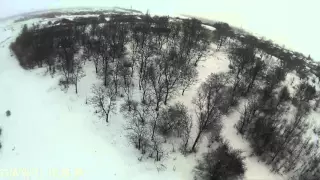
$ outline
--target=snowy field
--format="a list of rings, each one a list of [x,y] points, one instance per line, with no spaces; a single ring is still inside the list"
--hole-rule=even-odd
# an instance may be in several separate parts
[[[139,161],[140,153],[128,142],[124,128],[125,120],[121,113],[112,114],[108,125],[96,116],[92,107],[85,104],[86,99],[91,93],[91,86],[96,80],[93,64],[87,63],[85,69],[86,75],[79,84],[79,94],[75,96],[74,89],[70,88],[68,92],[63,92],[58,85],[59,77],[52,77],[44,73],[45,69],[36,69],[31,71],[23,70],[8,48],[10,44],[19,33],[24,22],[13,24],[11,20],[0,24],[0,125],[2,129],[2,135],[0,140],[3,146],[0,153],[0,179],[96,179],[121,180],[192,180],[194,167],[201,156],[201,152],[206,152],[206,139],[204,138],[197,154],[191,154],[185,157],[177,151],[172,152],[173,148],[177,149],[174,144],[167,144],[165,149],[167,156],[160,163],[150,159]],[[239,112],[235,110],[229,116],[223,118],[224,126],[222,133],[223,138],[229,141],[232,147],[242,150],[247,168],[245,175],[245,180],[282,180],[286,177],[272,174],[266,166],[254,157],[249,157],[251,151],[247,142],[235,133],[234,125],[239,118]],[[185,95],[176,99],[186,104],[192,113],[191,100],[198,85],[211,73],[228,71],[228,62],[226,53],[222,51],[216,52],[216,47],[212,44],[212,50],[207,59],[199,64],[199,83],[186,92]],[[12,114],[9,118],[4,114],[8,109]],[[30,19],[27,23],[33,23]]]

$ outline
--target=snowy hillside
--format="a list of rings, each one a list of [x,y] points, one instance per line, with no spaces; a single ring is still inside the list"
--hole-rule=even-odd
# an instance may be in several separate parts
[[[93,96],[92,85],[101,83],[101,77],[97,77],[94,61],[86,61],[83,67],[85,76],[78,82],[77,87],[78,94],[75,94],[75,87],[71,86],[65,91],[59,84],[61,75],[50,75],[46,66],[29,70],[23,69],[10,48],[10,44],[15,41],[26,23],[30,26],[34,23],[39,23],[39,19],[32,19],[25,21],[15,22],[11,19],[0,23],[0,103],[0,126],[2,130],[0,141],[2,145],[0,153],[0,179],[26,179],[27,176],[31,179],[78,179],[145,180],[154,179],[165,180],[194,180],[194,169],[204,153],[208,152],[209,136],[204,136],[198,146],[197,152],[184,155],[179,151],[179,141],[175,138],[168,138],[163,144],[164,157],[158,161],[143,155],[134,147],[128,138],[127,120],[119,110],[124,100],[118,100],[116,110],[110,114],[109,123],[97,116],[95,108],[87,104],[88,98]],[[247,99],[242,98],[239,103],[230,113],[222,116],[222,125],[221,138],[228,141],[231,147],[241,151],[246,169],[244,176],[245,180],[259,179],[282,180],[289,179],[285,173],[277,174],[270,171],[271,167],[260,161],[258,157],[252,155],[253,151],[249,142],[238,133],[235,127],[240,118],[243,105]],[[229,51],[226,47],[220,47],[214,43],[210,43],[208,52],[197,65],[198,75],[197,82],[187,89],[183,96],[179,92],[169,104],[176,102],[181,102],[185,105],[194,118],[195,112],[192,100],[197,94],[197,90],[211,73],[227,73],[230,69]],[[299,76],[292,72],[287,74],[281,86],[287,85],[290,93],[293,97],[300,83]],[[74,17],[61,16],[53,18],[41,19],[41,24],[45,24],[49,21],[53,22],[61,18],[73,19]],[[196,138],[197,129],[195,125],[191,133],[190,143]],[[319,116],[315,110],[307,118],[315,121]],[[202,26],[210,31],[215,31],[216,28],[206,25]],[[12,113],[9,117],[4,113],[8,110]],[[277,58],[271,57],[269,62]],[[196,124],[195,118],[192,123]],[[138,97],[139,93],[133,96]]]

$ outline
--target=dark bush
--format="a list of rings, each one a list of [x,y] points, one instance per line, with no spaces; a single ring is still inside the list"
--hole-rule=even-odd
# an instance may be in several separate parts
[[[244,174],[246,170],[245,164],[243,163],[244,157],[241,156],[241,151],[237,150],[232,150],[229,146],[228,144],[224,143],[222,145],[215,150],[214,150],[203,155],[203,159],[199,161],[199,164],[195,167],[196,177],[202,178],[200,179],[205,180],[228,180],[235,179],[239,180],[243,179]]]
[[[158,126],[160,133],[166,136],[175,135],[176,137],[180,137],[184,132],[187,128],[187,126],[191,120],[191,116],[188,114],[188,110],[186,106],[180,103],[175,103],[177,104],[172,105],[167,108],[163,109],[160,113],[160,116]]]
[[[7,117],[11,116],[11,111],[9,110],[6,111],[6,115]]]

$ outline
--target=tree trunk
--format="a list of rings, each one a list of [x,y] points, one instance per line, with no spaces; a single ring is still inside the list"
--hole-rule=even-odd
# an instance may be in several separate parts
[[[154,140],[154,136],[156,127],[156,122],[158,121],[155,120],[152,131],[152,135],[151,140]]]
[[[77,95],[78,93],[77,81],[76,79],[75,86],[75,91]]]
[[[164,105],[167,105],[168,98],[169,92],[168,87],[166,93],[165,98]]]
[[[240,70],[239,68],[236,76],[236,79],[238,79],[241,71],[242,71],[243,68],[240,68]]]
[[[241,126],[239,130],[238,130],[241,135],[245,134],[244,133],[243,130],[245,122],[241,123]]]
[[[184,95],[186,88],[184,88],[182,92],[182,96],[184,96]]]
[[[139,136],[138,143],[138,150],[142,149],[141,148],[141,138]]]
[[[185,153],[187,150],[189,139],[188,137],[186,141],[184,144],[183,149]]]
[[[134,66],[132,66],[131,69],[131,77],[133,77],[134,73]]]
[[[141,90],[143,78],[143,60],[140,64],[139,77],[139,90]]]
[[[156,107],[155,111],[156,109],[157,113],[159,111],[160,101],[161,100],[157,100]]]
[[[159,151],[156,151],[156,161],[160,161],[159,156]]]
[[[237,77],[236,82],[233,87],[233,92],[232,90],[233,94],[232,92],[233,95],[236,90],[239,84],[240,81]]]
[[[192,147],[191,151],[195,152],[195,148],[199,140],[202,133],[201,129],[198,133],[198,134]]]
[[[280,148],[275,154],[272,158],[270,163],[272,163],[278,155],[282,150],[282,148]]]
[[[218,46],[217,49],[217,50],[221,50],[220,49],[222,46],[223,41],[223,37],[220,37],[220,41]]]
[[[142,101],[144,105],[145,104],[146,104],[145,96],[146,92],[145,88],[143,91]]]
[[[107,84],[107,63],[105,59],[105,63],[104,76],[104,85],[106,88]]]
[[[108,113],[106,115],[106,121],[108,124],[109,120],[109,110]]]
[[[245,94],[247,94],[251,89],[255,80],[253,79],[248,86],[246,91]]]

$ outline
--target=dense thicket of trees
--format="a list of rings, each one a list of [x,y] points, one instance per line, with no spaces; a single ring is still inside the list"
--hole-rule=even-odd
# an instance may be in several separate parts
[[[249,141],[251,145],[254,154],[259,157],[268,164],[272,165],[272,169],[277,172],[282,171],[287,172],[292,171],[299,167],[301,161],[309,156],[306,152],[313,145],[310,139],[304,137],[306,131],[310,128],[307,119],[310,109],[308,102],[300,102],[297,107],[292,106],[290,102],[291,97],[286,87],[284,85],[278,93],[274,92],[274,89],[267,97],[265,91],[260,95],[252,96],[244,106],[239,120],[235,127],[239,133]],[[290,112],[291,116],[288,115]]]
[[[162,17],[146,15],[140,16],[113,14],[107,22],[103,14],[97,18],[77,18],[73,20],[64,19],[41,27],[35,25],[31,27],[26,26],[11,47],[23,67],[27,69],[37,67],[46,66],[48,71],[53,75],[57,74],[61,75],[60,83],[64,88],[68,88],[70,84],[74,84],[76,93],[78,93],[78,82],[84,75],[83,67],[87,61],[92,61],[95,67],[95,72],[102,82],[92,87],[92,95],[87,102],[94,107],[98,116],[108,122],[112,113],[117,109],[116,100],[121,97],[125,97],[125,103],[121,106],[121,110],[128,120],[129,138],[142,153],[147,153],[159,161],[164,154],[160,144],[165,140],[158,135],[175,136],[182,139],[180,150],[185,153],[189,151],[189,142],[192,124],[191,117],[187,112],[187,108],[181,103],[165,107],[176,94],[183,93],[197,80],[197,65],[207,54],[210,41],[210,35],[208,30],[202,27],[201,22],[195,19],[176,21],[169,21],[169,17]],[[134,87],[138,87],[141,94],[139,98],[133,97]],[[138,81],[134,81],[136,77]]]
[[[166,154],[162,144],[171,138],[179,142],[179,150],[184,154],[195,152],[203,137],[207,136],[210,143],[217,142],[219,147],[206,153],[196,168],[196,175],[203,179],[241,179],[245,171],[245,167],[239,151],[230,149],[220,136],[222,125],[222,116],[227,115],[235,108],[240,107],[240,119],[235,125],[237,132],[248,141],[252,149],[252,153],[271,166],[274,172],[294,172],[293,180],[315,179],[319,178],[319,154],[315,153],[319,148],[311,139],[304,136],[309,127],[307,117],[311,110],[311,102],[315,100],[312,108],[316,110],[320,102],[319,93],[307,82],[306,59],[302,54],[286,50],[266,40],[236,30],[225,23],[214,23],[215,31],[206,30],[198,19],[174,19],[164,16],[113,14],[107,19],[103,14],[98,17],[78,18],[71,20],[63,19],[43,26],[35,25],[30,27],[24,26],[21,33],[10,46],[23,68],[30,69],[37,67],[46,67],[51,76],[60,75],[60,85],[65,88],[73,87],[78,94],[78,82],[85,76],[84,67],[88,62],[92,62],[100,82],[92,87],[92,93],[87,102],[94,107],[98,116],[107,122],[117,109],[118,99],[122,99],[121,112],[127,120],[125,128],[128,132],[129,141],[142,153],[160,162]],[[192,101],[195,117],[190,112],[183,103],[170,103],[175,96],[188,90],[197,81],[199,61],[205,60],[211,43],[215,43],[220,51],[222,47],[228,54],[230,71],[217,74],[210,74],[205,82],[201,83]],[[288,88],[282,84],[287,74],[294,70],[299,74],[302,82],[291,95]],[[320,78],[319,65],[311,71]],[[280,63],[271,65],[267,63],[273,57]],[[196,130],[195,137],[190,136],[192,129]]]
[[[293,180],[316,180],[320,178],[320,159],[319,154],[312,154],[314,155],[309,158],[306,163],[305,161],[301,168],[296,171],[298,171],[297,175],[295,175],[290,179]]]
[[[301,178],[310,177],[314,178],[318,177],[314,166],[310,167],[307,164],[307,159],[313,159],[311,154],[317,153],[317,145],[310,138],[306,138],[306,133],[310,127],[309,122],[307,118],[311,110],[311,105],[317,110],[317,101],[318,95],[314,87],[309,84],[306,77],[305,68],[308,64],[302,54],[288,51],[278,47],[271,49],[274,45],[269,41],[265,41],[250,35],[240,35],[236,33],[229,33],[225,30],[225,35],[231,40],[227,48],[229,52],[230,68],[228,79],[231,99],[229,105],[236,105],[239,99],[246,96],[247,100],[241,107],[241,115],[239,120],[235,126],[239,134],[248,140],[252,148],[252,153],[271,166],[273,171],[278,172],[292,172]],[[302,82],[296,89],[295,94],[290,94],[288,88],[282,84],[288,72],[295,70],[298,74]],[[270,55],[278,58],[280,64],[270,66],[266,62]],[[224,23],[216,25],[218,32],[228,28]],[[218,49],[221,48],[219,37],[218,39]],[[309,170],[300,171],[301,166]],[[315,104],[311,103],[315,100]]]

